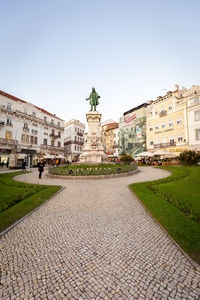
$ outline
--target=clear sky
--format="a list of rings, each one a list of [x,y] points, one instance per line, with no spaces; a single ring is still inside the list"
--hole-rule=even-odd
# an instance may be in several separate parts
[[[154,99],[164,94],[166,90],[173,90],[176,83],[182,86],[190,87],[194,84],[200,84],[200,0],[194,0],[34,0],[0,0],[0,89],[15,96],[31,102],[53,113],[67,121],[73,117],[86,123],[85,113],[89,110],[89,103],[84,100],[89,95],[93,86],[101,96],[98,110],[103,114],[102,121],[111,118],[117,121],[124,112],[148,100]]]

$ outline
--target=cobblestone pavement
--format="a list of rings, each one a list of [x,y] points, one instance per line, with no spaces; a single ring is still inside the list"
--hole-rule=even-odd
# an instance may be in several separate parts
[[[47,184],[59,184],[66,187],[62,192],[48,202],[37,211],[16,226],[1,238],[2,287],[3,299],[199,299],[200,293],[199,281],[200,273],[196,271],[182,253],[148,214],[127,187],[130,183],[169,176],[167,171],[150,168],[142,168],[139,173],[130,177],[104,180],[82,181],[73,181],[44,178],[40,182],[35,173],[19,175],[18,180]]]

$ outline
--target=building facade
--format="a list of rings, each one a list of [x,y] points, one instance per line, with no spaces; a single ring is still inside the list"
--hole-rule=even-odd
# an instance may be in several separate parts
[[[104,149],[104,150],[107,155],[118,156],[118,140],[119,124],[116,122],[112,122],[114,123],[109,123],[102,126],[102,141]]]
[[[136,155],[146,150],[146,109],[149,103],[145,103],[128,111],[124,113],[122,117],[120,118],[119,127],[119,153],[120,155],[127,154]]]
[[[85,136],[85,124],[82,123],[78,120],[72,119],[66,123],[64,127],[65,127],[64,132],[64,152],[66,157],[69,161],[76,160],[82,152],[83,151],[83,147]]]
[[[197,85],[187,90],[184,86],[181,90],[177,84],[173,92],[169,91],[165,96],[159,97],[148,106],[147,113],[147,147],[148,151],[165,150],[172,152],[177,152],[177,154],[191,147],[190,145],[198,145],[198,129],[199,126],[197,112],[195,115],[195,111],[198,111],[198,104],[194,102],[197,101],[197,97],[195,93],[196,89],[199,89]]]
[[[187,110],[188,130],[188,135],[189,147],[191,150],[200,151],[200,86],[194,86],[186,93],[187,103]]]
[[[0,161],[6,163],[9,161],[9,167],[15,167],[20,166],[23,160],[26,160],[28,166],[31,166],[35,164],[37,159],[40,159],[46,157],[62,157],[64,153],[64,121],[56,116],[43,109],[23,100],[1,91],[0,92]]]

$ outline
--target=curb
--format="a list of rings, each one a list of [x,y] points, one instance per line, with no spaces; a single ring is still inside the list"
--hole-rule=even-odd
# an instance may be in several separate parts
[[[140,203],[145,210],[150,216],[153,220],[165,233],[168,237],[182,253],[185,257],[191,264],[196,270],[200,271],[200,265],[189,256],[181,247],[170,235],[167,231],[155,218],[151,213],[145,206],[138,196],[137,196],[133,190],[129,187],[129,188],[133,194]]]
[[[139,172],[139,171],[138,167],[136,170],[130,172],[118,174],[101,175],[93,176],[69,176],[59,175],[47,174],[47,177],[52,178],[62,179],[69,180],[92,180],[105,179],[109,179],[122,177],[131,176]]]
[[[18,224],[31,215],[38,210],[43,206],[49,201],[56,196],[65,189],[65,187],[61,187],[57,192],[48,199],[46,200],[41,204],[33,210],[20,219],[16,221],[16,222],[12,224],[4,230],[1,232],[0,233],[0,238],[10,231],[12,229]]]

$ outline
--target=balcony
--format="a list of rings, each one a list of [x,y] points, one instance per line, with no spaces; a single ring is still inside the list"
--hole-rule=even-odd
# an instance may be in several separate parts
[[[155,144],[154,147],[155,149],[162,148],[172,147],[176,146],[176,142],[172,141],[170,142],[165,143]]]
[[[4,121],[0,121],[0,126],[4,126],[5,124],[5,122]]]
[[[77,132],[77,135],[82,137],[83,135],[83,133],[79,132]]]
[[[64,143],[65,147],[67,145],[73,144],[78,145],[83,145],[84,143],[85,142],[74,141],[76,140],[71,140]]]
[[[58,135],[54,134],[50,134],[50,137],[55,138],[61,138],[61,135],[59,133]]]
[[[29,128],[23,127],[23,131],[27,133],[29,133]]]
[[[47,150],[60,151],[64,151],[64,147],[54,146],[42,144],[40,146],[41,149]]]
[[[18,144],[18,141],[16,140],[8,139],[0,138],[0,144],[2,145],[13,146]]]
[[[167,115],[167,111],[165,110],[164,110],[159,113],[159,117],[163,117]]]

